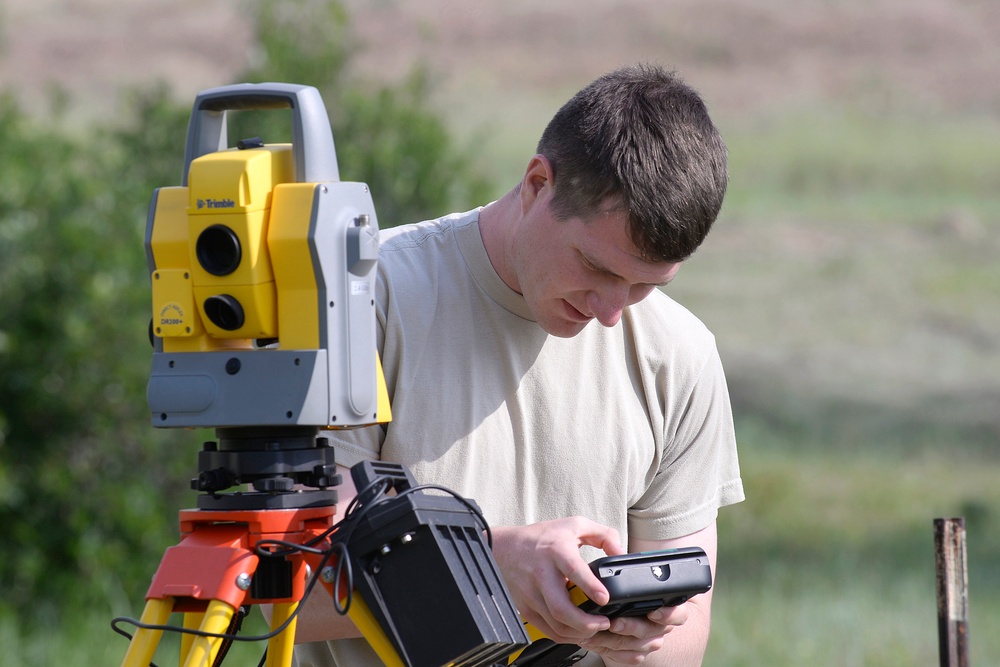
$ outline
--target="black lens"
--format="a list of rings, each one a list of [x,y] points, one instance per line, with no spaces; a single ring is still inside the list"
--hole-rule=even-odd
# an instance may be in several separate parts
[[[233,295],[214,295],[205,300],[204,305],[205,313],[209,320],[221,329],[228,331],[235,331],[241,328],[245,322],[244,310],[238,300]]]
[[[241,260],[241,247],[239,239],[235,232],[225,225],[214,225],[202,231],[196,242],[196,254],[199,262],[206,271],[217,276],[225,276],[236,270]]]

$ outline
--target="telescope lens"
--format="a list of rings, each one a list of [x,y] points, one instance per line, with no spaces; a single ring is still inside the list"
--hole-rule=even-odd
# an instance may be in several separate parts
[[[245,322],[245,313],[239,301],[231,295],[215,295],[205,300],[204,305],[205,314],[213,324],[226,331],[235,331],[241,328]]]
[[[196,242],[196,254],[199,262],[206,271],[215,276],[225,276],[236,270],[241,260],[241,245],[238,237],[232,229],[223,225],[214,225],[202,231]]]

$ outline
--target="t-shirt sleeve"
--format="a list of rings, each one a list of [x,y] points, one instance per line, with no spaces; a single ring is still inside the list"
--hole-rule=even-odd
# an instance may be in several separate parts
[[[336,449],[336,464],[349,467],[366,460],[378,460],[383,433],[382,426],[374,425],[360,428],[328,431],[324,435]]]
[[[686,392],[682,386],[673,388],[680,394],[671,402],[673,407],[665,411],[663,449],[658,459],[655,473],[643,496],[629,510],[629,536],[652,540],[670,539],[690,534],[708,526],[716,519],[718,508],[744,500],[744,493],[740,475],[730,399],[724,371],[717,351],[713,345],[699,373],[694,376]]]

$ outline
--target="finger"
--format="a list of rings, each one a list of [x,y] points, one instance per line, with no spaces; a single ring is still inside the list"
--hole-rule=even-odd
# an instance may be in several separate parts
[[[690,609],[687,602],[682,604],[670,607],[667,606],[661,607],[649,613],[646,617],[652,622],[662,626],[674,627],[682,625],[687,622],[690,614]]]
[[[577,557],[573,562],[567,562],[560,570],[566,581],[576,585],[585,596],[599,606],[607,605],[610,600],[610,595],[607,589],[582,558]],[[572,609],[577,609],[574,604]]]
[[[576,517],[578,533],[581,543],[601,549],[608,555],[622,555],[626,553],[617,530],[583,517]]]
[[[593,572],[588,563],[580,557],[579,550],[575,549],[572,555],[560,564],[560,568],[566,579],[578,586],[589,599],[600,605],[607,604],[611,598],[600,580]],[[583,517],[574,517],[572,527],[576,534],[579,545],[587,545],[601,549],[608,555],[621,555],[625,553],[617,530]]]
[[[603,616],[589,614],[578,608],[571,599],[566,587],[566,579],[560,574],[560,570],[552,570],[550,574],[543,575],[539,584],[531,596],[531,613],[523,615],[539,629],[552,639],[566,643],[575,643],[596,633],[610,628],[610,621]]]
[[[605,661],[609,662],[630,665],[641,665],[645,660],[653,651],[592,651],[600,655]]]
[[[557,643],[570,644],[577,644],[592,637],[602,630],[607,630],[608,622],[606,618],[598,616],[586,615],[583,623],[573,622],[567,623],[560,620],[549,612],[543,613],[533,610],[525,610],[520,612],[523,619],[530,623],[547,637]]]
[[[602,656],[619,662],[636,663],[649,654],[663,647],[664,638],[662,634],[651,637],[640,638],[609,632],[601,632],[588,639],[579,642],[581,646]]]
[[[571,639],[575,642],[593,635],[598,632],[605,631],[610,628],[610,620],[605,616],[587,613],[575,605],[566,592],[564,585],[562,597],[547,597],[549,618],[554,630],[565,639]]]
[[[594,625],[593,615],[580,611],[566,593],[567,581],[578,586],[585,595],[599,605],[607,604],[610,598],[607,590],[580,554],[579,545],[615,544],[617,540],[617,531],[581,517],[574,517],[570,531],[575,535],[575,544],[568,542],[563,543],[562,548],[553,554],[553,562],[562,581],[551,580],[552,585],[562,588],[559,595],[545,596],[552,604],[551,611],[560,621],[577,627]],[[603,621],[598,630],[608,629]]]
[[[672,626],[665,627],[663,624],[652,621],[644,617],[619,617],[611,621],[611,625],[609,631],[613,634],[644,640],[660,636],[674,627]]]

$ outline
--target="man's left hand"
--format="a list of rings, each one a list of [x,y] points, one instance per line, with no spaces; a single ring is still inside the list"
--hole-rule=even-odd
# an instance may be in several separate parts
[[[593,637],[580,642],[580,646],[594,652],[611,661],[619,663],[636,665],[642,663],[648,655],[662,648],[665,638],[673,629],[682,625],[687,621],[689,613],[686,603],[673,607],[662,607],[645,616],[615,618],[611,620],[611,626],[609,630],[596,633]]]

